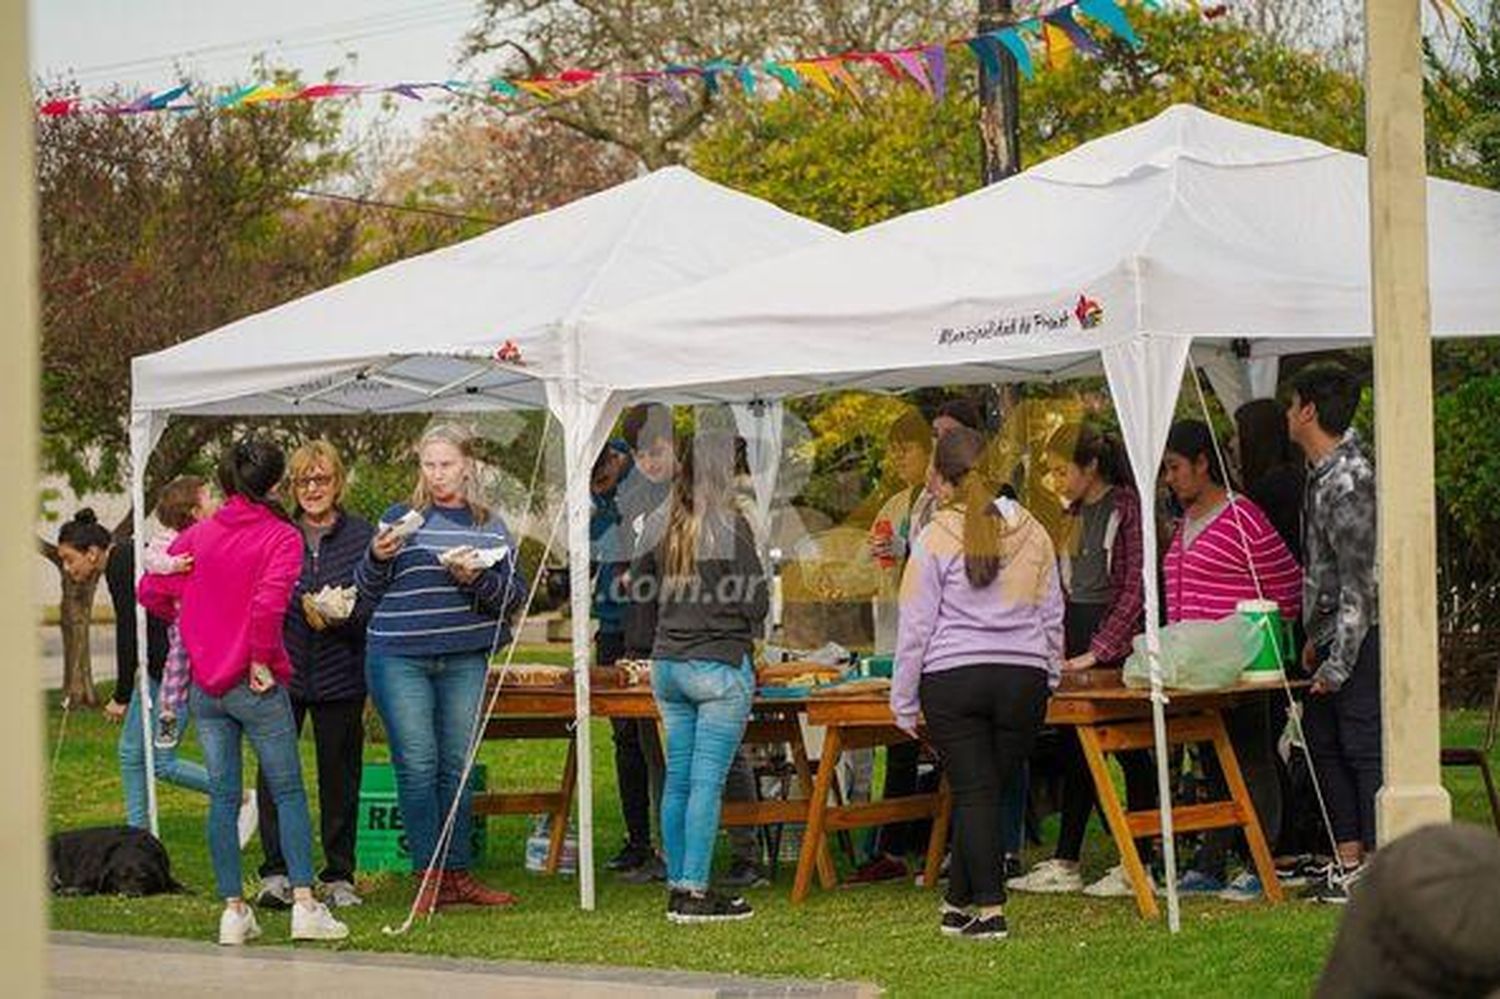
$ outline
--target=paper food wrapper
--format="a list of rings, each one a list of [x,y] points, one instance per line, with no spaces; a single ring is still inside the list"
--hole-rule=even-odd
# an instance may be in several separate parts
[[[423,523],[422,515],[415,511],[409,510],[400,518],[394,522],[381,522],[379,526],[381,531],[388,531],[396,537],[405,539],[415,534],[420,530]]]
[[[509,554],[508,545],[482,549],[471,546],[460,546],[445,550],[439,556],[439,562],[445,566],[459,565],[480,569],[491,568],[503,561]]]
[[[351,615],[355,605],[357,590],[354,586],[343,587],[325,586],[324,588],[311,595],[313,605],[324,618],[335,621],[347,619]]]

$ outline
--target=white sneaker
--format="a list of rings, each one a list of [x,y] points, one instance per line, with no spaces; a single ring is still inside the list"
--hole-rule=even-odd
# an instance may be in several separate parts
[[[1007,888],[1015,891],[1037,893],[1074,893],[1083,889],[1083,881],[1076,864],[1054,859],[1042,862],[1025,875],[1010,879],[1006,883]]]
[[[1091,897],[1107,898],[1116,897],[1132,897],[1134,893],[1131,883],[1122,865],[1115,865],[1103,876],[1083,889],[1083,895]],[[1147,870],[1147,879],[1153,893],[1157,891],[1153,875]]]
[[[248,844],[258,830],[258,804],[254,790],[243,793],[241,805],[238,813],[237,828],[239,845],[242,851]]]
[[[258,938],[261,932],[252,909],[247,905],[237,908],[227,905],[221,915],[218,944],[226,946],[242,946],[248,941]]]
[[[326,883],[323,887],[323,899],[332,908],[342,908],[362,905],[363,900],[357,893],[353,885],[349,881],[340,880]]]
[[[291,924],[291,936],[293,940],[310,940],[329,941],[345,939],[349,933],[348,927],[333,916],[327,906],[319,902],[313,902],[309,904],[299,902],[293,905]]]

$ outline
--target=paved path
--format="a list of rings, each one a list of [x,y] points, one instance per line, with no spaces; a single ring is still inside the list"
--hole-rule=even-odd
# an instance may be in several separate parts
[[[50,989],[52,996],[98,998],[214,995],[244,997],[357,996],[361,999],[465,999],[501,996],[513,999],[565,996],[580,999],[613,999],[650,994],[654,999],[696,999],[700,997],[820,997],[824,999],[861,999],[878,995],[876,987],[854,983],[762,979],[644,969],[436,958],[279,947],[220,948],[208,943],[59,932],[50,935]]]

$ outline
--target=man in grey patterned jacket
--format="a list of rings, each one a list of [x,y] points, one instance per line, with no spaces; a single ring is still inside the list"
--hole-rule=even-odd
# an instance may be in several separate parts
[[[1343,904],[1375,842],[1375,797],[1382,781],[1380,679],[1375,475],[1356,432],[1350,428],[1361,395],[1358,381],[1341,366],[1321,365],[1303,370],[1294,380],[1288,420],[1290,438],[1304,449],[1309,464],[1303,520],[1305,558],[1303,616],[1308,638],[1302,662],[1314,679],[1304,706],[1304,729],[1308,750],[1326,801],[1339,856],[1324,884],[1315,886],[1311,895],[1320,901]]]

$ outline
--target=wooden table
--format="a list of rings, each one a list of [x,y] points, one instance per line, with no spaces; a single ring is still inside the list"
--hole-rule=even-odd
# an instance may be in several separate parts
[[[1155,747],[1149,691],[1116,686],[1059,691],[1050,699],[1046,724],[1073,727],[1077,732],[1094,781],[1100,805],[1130,881],[1139,911],[1148,918],[1158,917],[1159,910],[1134,838],[1161,834],[1160,811],[1126,812],[1105,763],[1105,754]],[[828,726],[803,851],[821,843],[828,831],[935,814],[933,834],[929,842],[925,881],[929,887],[940,862],[950,820],[951,798],[945,786],[938,794],[863,805],[828,806],[825,791],[842,749],[888,744],[909,738],[896,729],[885,694],[856,697],[825,697],[809,699],[808,723]],[[1281,688],[1244,684],[1224,690],[1200,693],[1173,692],[1166,707],[1168,747],[1193,743],[1211,743],[1219,761],[1231,797],[1224,801],[1172,806],[1174,828],[1177,833],[1235,827],[1243,830],[1268,900],[1279,903],[1283,896],[1268,847],[1222,719],[1221,709],[1241,699],[1278,692]],[[794,903],[805,897],[810,879],[802,863],[793,893]]]
[[[576,744],[573,739],[575,697],[573,687],[546,687],[504,686],[486,728],[485,739],[555,739],[569,742],[561,781],[557,787],[531,792],[490,792],[474,795],[475,814],[549,814],[551,839],[544,871],[554,874],[559,863],[576,786]],[[803,800],[762,800],[751,802],[727,802],[722,806],[721,825],[758,827],[805,822],[815,785],[798,718],[807,704],[800,699],[756,699],[743,742],[756,745],[789,745]],[[600,688],[590,691],[590,713],[592,717],[650,720],[659,718],[650,687]],[[831,855],[825,846],[816,856],[815,868],[824,887],[833,887],[837,878]]]
[[[1059,691],[1050,699],[1046,723],[1075,728],[1095,785],[1100,806],[1117,847],[1141,915],[1156,919],[1159,911],[1135,838],[1161,834],[1160,810],[1127,812],[1105,764],[1105,754],[1156,747],[1149,690],[1120,687],[1102,687]],[[1280,685],[1244,684],[1212,692],[1169,692],[1165,707],[1167,747],[1198,743],[1211,743],[1223,773],[1230,798],[1207,803],[1172,804],[1173,830],[1178,833],[1226,828],[1242,829],[1267,900],[1279,903],[1283,898],[1273,859],[1222,718],[1222,709],[1248,697],[1279,693]]]
[[[846,803],[829,801],[840,756],[846,750],[871,748],[913,741],[909,735],[895,726],[886,693],[861,696],[814,696],[807,700],[807,723],[827,728],[818,770],[805,815],[806,827],[791,899],[794,905],[803,902],[810,889],[814,851],[827,854],[826,837],[829,832],[883,826],[889,823],[931,818],[933,825],[928,844],[923,880],[925,888],[935,885],[941,865],[951,813],[951,797],[945,779],[938,791],[876,802]],[[822,880],[825,888],[832,887],[827,879]]]

